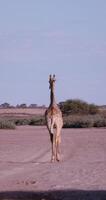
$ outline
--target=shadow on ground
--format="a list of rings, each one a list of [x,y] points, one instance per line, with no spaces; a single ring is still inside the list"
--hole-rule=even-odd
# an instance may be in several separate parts
[[[53,190],[55,191],[51,190],[53,191],[48,191],[40,192],[42,191],[35,192],[29,191],[31,192],[23,191],[0,192],[0,200],[106,200],[106,191],[100,191],[102,190],[96,191],[92,191],[76,190]]]

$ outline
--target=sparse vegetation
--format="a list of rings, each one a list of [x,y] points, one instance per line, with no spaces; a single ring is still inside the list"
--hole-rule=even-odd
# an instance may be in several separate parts
[[[60,109],[62,110],[64,122],[63,128],[81,128],[100,127],[106,127],[106,110],[104,107],[100,107],[93,104],[89,104],[81,100],[67,100],[67,101],[59,103]],[[6,109],[1,108],[0,111],[0,118],[1,116],[0,125],[0,129],[13,129],[17,126],[24,125],[32,125],[37,126],[44,125],[46,124],[44,115],[45,109],[46,108],[12,108]],[[7,106],[7,102],[5,105]]]
[[[33,117],[30,121],[29,125],[37,125],[37,126],[41,125],[41,126],[46,124],[44,116],[40,116],[36,117]]]
[[[62,109],[64,120],[64,128],[82,128],[99,127],[106,127],[106,116],[103,112],[99,110],[99,107],[93,104],[89,104],[81,100],[68,100],[64,102],[62,102],[59,104],[61,111]]]
[[[10,120],[13,121],[14,124],[18,126],[23,125],[29,125],[30,121],[30,119],[24,118],[18,118]]]
[[[63,127],[66,128],[84,128],[99,127],[106,127],[106,118],[98,114],[99,115],[82,115],[78,116],[78,115],[69,116],[65,116],[64,119],[64,123]]]
[[[0,129],[15,129],[16,127],[14,122],[13,121],[5,120],[0,119]]]
[[[89,117],[91,116],[77,116],[76,115],[72,116],[64,117],[64,123],[63,127],[66,128],[89,128],[93,126],[93,122],[92,118]]]
[[[36,117],[24,118],[20,117],[22,118],[14,118],[8,119],[10,118],[5,118],[1,120],[0,121],[0,129],[15,129],[16,126],[26,125],[30,125],[39,126],[45,125],[45,120],[44,116],[34,116]]]

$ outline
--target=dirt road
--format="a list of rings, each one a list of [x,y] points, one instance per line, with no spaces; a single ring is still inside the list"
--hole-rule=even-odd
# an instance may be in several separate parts
[[[99,200],[106,199],[106,129],[62,129],[62,142],[61,146],[62,156],[62,162],[50,163],[51,151],[51,147],[48,132],[46,127],[41,127],[21,126],[14,130],[0,130],[0,199],[42,199],[48,200],[55,199],[72,199],[72,200],[76,199]]]

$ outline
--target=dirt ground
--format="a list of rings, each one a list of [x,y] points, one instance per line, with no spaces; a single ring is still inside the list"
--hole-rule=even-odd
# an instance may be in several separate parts
[[[16,130],[0,130],[0,200],[8,200],[17,199],[34,200],[32,199],[41,200],[76,200],[74,199],[83,200],[106,200],[106,129],[93,129],[95,128],[87,129],[63,129],[62,132],[62,145],[61,143],[62,161],[60,162],[52,163],[50,162],[51,154],[51,145],[49,139],[49,135],[46,127],[25,126],[21,126],[16,128]]]

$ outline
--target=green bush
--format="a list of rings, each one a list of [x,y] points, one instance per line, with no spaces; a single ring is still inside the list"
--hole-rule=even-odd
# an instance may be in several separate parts
[[[14,123],[14,122],[6,120],[4,120],[0,119],[0,129],[15,129],[16,127]]]
[[[100,119],[96,119],[94,122],[94,127],[106,127],[106,118],[102,118]]]
[[[88,128],[93,127],[93,121],[91,117],[89,116],[79,116],[75,115],[73,116],[65,117],[64,119],[64,123],[63,128]]]
[[[22,118],[18,119],[15,119],[13,120],[16,126],[17,124],[17,126],[24,125],[29,125],[30,123],[30,119],[24,119],[26,118],[22,119],[24,118],[20,119]]]
[[[106,127],[106,118],[103,116],[99,114],[97,115],[78,115],[80,116],[76,115],[64,116],[64,123],[63,128],[83,128],[98,127]]]
[[[31,119],[29,125],[38,125],[36,126],[40,125],[41,125],[41,126],[46,124],[45,119],[42,115],[41,117],[35,117]]]
[[[45,125],[45,118],[42,116],[34,116],[36,117],[26,118],[20,118],[12,119],[12,120],[16,126],[27,125],[40,125],[38,126],[43,125]]]
[[[91,121],[87,120],[82,121],[84,120],[79,120],[81,121],[76,121],[69,123],[66,122],[63,127],[64,128],[88,128],[92,127],[92,125]]]
[[[91,114],[93,115],[98,113],[99,111],[98,106],[97,106],[93,104],[89,104],[81,100],[68,100],[64,102],[61,102],[60,101],[59,106],[63,114],[67,115],[74,114],[81,114],[85,115],[85,114],[89,115],[87,114]]]
[[[46,124],[45,119],[45,117],[43,116],[38,115],[38,116],[26,118],[21,118],[23,117],[19,118],[21,117],[11,118],[7,117],[9,118],[5,118],[2,120],[2,124],[4,124],[6,121],[6,125],[8,121],[9,124],[13,124],[17,126],[26,125],[40,125],[38,126],[43,125],[45,125]]]

